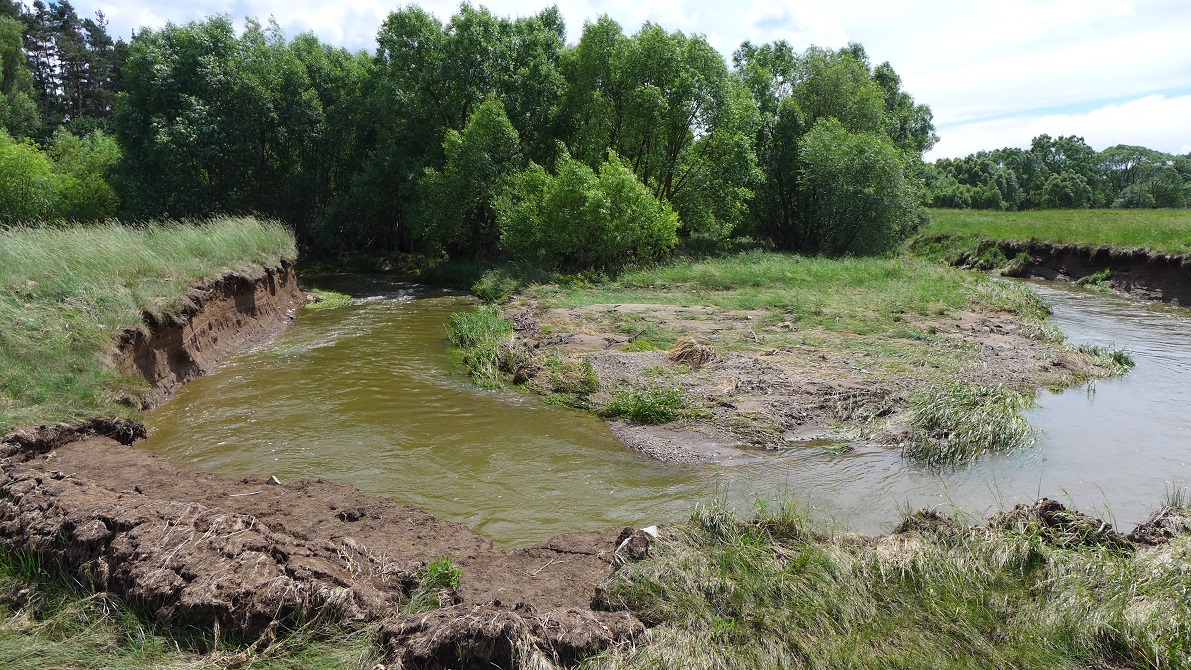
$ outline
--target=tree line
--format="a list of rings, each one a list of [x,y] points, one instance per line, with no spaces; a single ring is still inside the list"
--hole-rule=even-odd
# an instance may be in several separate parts
[[[0,167],[38,162],[43,186],[0,187],[0,216],[7,218],[177,218],[256,212],[292,224],[306,253],[428,251],[469,259],[512,257],[560,267],[606,267],[661,256],[687,236],[753,236],[785,249],[832,254],[881,253],[925,221],[922,156],[936,140],[929,107],[916,103],[888,62],[873,66],[862,46],[796,51],[789,43],[743,44],[728,61],[703,38],[647,23],[631,34],[606,16],[587,23],[572,45],[557,7],[511,19],[465,3],[445,22],[414,5],[392,12],[379,29],[375,53],[353,52],[323,43],[311,33],[287,39],[276,25],[249,21],[242,32],[225,16],[137,32],[128,44],[107,39],[102,17],[80,21],[67,1],[27,6],[0,0],[5,138],[0,139]],[[61,194],[34,207],[19,204],[33,193]],[[100,195],[77,186],[91,176],[109,189]],[[85,196],[96,200],[89,210],[77,201]]]
[[[967,209],[1015,210],[1057,208],[1179,208],[1191,205],[1191,155],[1172,155],[1138,146],[1119,145],[1097,152],[1078,136],[1051,137],[1045,134],[1034,138],[1029,149],[1010,148],[978,152],[963,158],[937,160],[926,168],[927,197],[931,206]]]

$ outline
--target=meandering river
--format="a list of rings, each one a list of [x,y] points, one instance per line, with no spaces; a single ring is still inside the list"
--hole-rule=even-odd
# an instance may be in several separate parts
[[[1053,320],[1073,341],[1110,345],[1131,351],[1138,364],[1128,376],[1057,394],[1043,392],[1029,419],[1041,432],[1038,447],[1024,452],[986,457],[971,467],[939,473],[910,466],[894,451],[864,447],[842,456],[811,448],[794,449],[767,463],[724,467],[679,465],[656,462],[623,447],[598,417],[551,406],[512,390],[482,390],[469,383],[446,343],[443,324],[470,300],[449,292],[367,276],[314,278],[313,287],[341,290],[357,296],[352,307],[305,313],[277,341],[227,360],[215,374],[193,381],[146,419],[153,435],[141,444],[176,461],[230,476],[275,475],[283,481],[319,477],[351,483],[364,491],[424,507],[440,516],[465,523],[504,546],[531,545],[561,532],[677,521],[699,502],[719,497],[744,510],[759,498],[787,495],[801,500],[815,516],[864,532],[887,531],[905,509],[928,506],[980,515],[1046,494],[1111,518],[1127,530],[1158,505],[1166,489],[1191,481],[1191,311],[1058,285],[1035,285],[1055,309]]]

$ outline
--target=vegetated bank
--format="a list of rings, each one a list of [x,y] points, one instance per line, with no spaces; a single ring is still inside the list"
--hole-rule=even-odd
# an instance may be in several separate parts
[[[932,223],[909,244],[916,253],[958,266],[1000,270],[1004,275],[1100,285],[1141,297],[1185,305],[1191,304],[1191,209],[1166,210],[1056,210],[1017,212],[999,212],[956,210],[932,210]]]
[[[1128,370],[1129,359],[1118,352],[1063,344],[1063,335],[1045,322],[1047,308],[1030,290],[910,256],[833,259],[754,250],[713,257],[682,258],[594,283],[575,278],[526,284],[500,304],[456,317],[449,328],[476,380],[493,385],[510,381],[546,395],[546,400],[597,411],[613,420],[614,429],[631,447],[664,460],[713,462],[763,457],[766,449],[813,447],[847,450],[849,443],[874,443],[902,449],[906,456],[936,467],[968,460],[986,451],[1019,448],[1032,443],[1032,433],[1020,416],[1039,387],[1065,387]],[[482,294],[517,285],[496,271],[476,286]]]
[[[352,635],[355,646],[335,643],[325,627],[362,625],[398,659],[414,664],[450,656],[470,639],[492,654],[538,653],[566,661],[642,632],[632,614],[592,610],[590,595],[624,553],[615,531],[566,535],[529,549],[505,552],[465,526],[437,520],[421,509],[363,496],[350,486],[319,482],[281,484],[260,479],[227,480],[199,470],[184,470],[131,445],[145,433],[135,417],[188,379],[209,370],[224,355],[259,341],[285,324],[305,299],[293,275],[294,238],[281,225],[238,219],[195,225],[165,224],[130,229],[119,225],[16,228],[3,231],[2,303],[5,405],[0,453],[0,597],[0,665],[124,665],[246,662],[259,653],[303,654],[312,646],[316,658],[372,657],[379,647]],[[508,630],[522,631],[524,640],[495,653]],[[493,616],[503,623],[496,633],[483,628]],[[443,606],[444,614],[426,618],[416,614]]]
[[[0,661],[16,666],[173,667],[213,666],[304,667],[454,667],[492,663],[502,667],[586,664],[595,667],[639,667],[677,658],[694,668],[743,661],[756,665],[894,665],[963,658],[1001,668],[1027,664],[1175,664],[1186,648],[1187,603],[1172,596],[1185,588],[1186,502],[1175,499],[1151,522],[1125,539],[1102,524],[1044,502],[975,527],[919,512],[887,537],[863,538],[819,532],[785,502],[738,520],[715,505],[698,511],[690,523],[662,529],[657,539],[642,531],[570,534],[529,549],[501,553],[470,530],[389,500],[366,498],[348,486],[318,481],[276,485],[261,479],[234,481],[176,466],[100,434],[66,442],[61,430],[11,431],[5,438],[0,505],[0,606],[8,616],[0,624]],[[892,261],[872,261],[853,268],[860,276],[879,268],[893,274]],[[623,405],[644,418],[655,410],[629,399]],[[1047,635],[1039,636],[1030,612],[1048,617]],[[105,422],[90,422],[89,428],[129,440],[133,435],[105,430]],[[705,355],[693,345],[680,358],[693,364]],[[738,282],[762,302],[762,287]],[[59,295],[59,309],[70,310],[70,295]],[[750,257],[739,269],[751,271],[760,259]]]

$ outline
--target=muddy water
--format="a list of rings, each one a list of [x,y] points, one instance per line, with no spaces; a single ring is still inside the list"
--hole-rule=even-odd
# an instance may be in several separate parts
[[[350,482],[366,492],[425,507],[435,514],[467,524],[507,547],[535,543],[560,532],[679,520],[698,502],[722,495],[735,507],[745,508],[760,496],[797,495],[817,516],[865,532],[885,531],[906,507],[941,506],[981,515],[999,506],[1046,495],[1063,497],[1085,509],[1107,510],[1124,526],[1141,520],[1171,484],[1191,479],[1191,319],[1187,311],[1052,287],[1040,288],[1056,307],[1055,322],[1079,342],[1114,343],[1132,350],[1139,364],[1129,378],[1097,383],[1094,395],[1084,389],[1045,395],[1030,420],[1043,431],[1039,447],[1024,453],[987,458],[976,466],[939,475],[904,464],[895,452],[865,447],[843,456],[808,447],[791,451],[768,463],[721,468],[662,464],[625,449],[598,418],[546,405],[512,391],[485,391],[467,383],[444,340],[443,325],[452,313],[469,305],[463,296],[373,278],[317,279],[315,285],[357,295],[352,307],[305,314],[275,342],[227,361],[216,374],[194,381],[147,419],[153,434],[143,445],[180,463],[201,466],[228,476],[275,475],[284,481],[314,477]]]

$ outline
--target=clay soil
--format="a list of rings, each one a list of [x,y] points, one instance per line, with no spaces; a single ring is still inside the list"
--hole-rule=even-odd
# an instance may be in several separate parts
[[[773,323],[765,311],[735,311],[706,306],[681,307],[664,304],[599,304],[576,308],[544,308],[532,300],[512,300],[503,311],[514,324],[517,344],[539,360],[589,361],[599,380],[599,391],[588,399],[589,406],[600,407],[617,391],[678,388],[698,411],[683,420],[660,426],[613,420],[612,429],[625,443],[644,454],[666,461],[733,464],[767,458],[774,450],[811,446],[848,449],[848,445],[865,444],[898,448],[908,433],[906,413],[914,393],[946,380],[1023,389],[1064,386],[1100,375],[1095,359],[1059,342],[1011,313],[966,311],[907,322],[919,339],[853,334],[801,328],[792,322]],[[699,365],[684,363],[678,351],[639,346],[639,333],[659,333],[710,348],[715,358]],[[554,390],[549,366],[530,365],[522,373],[533,387],[549,394]]]

